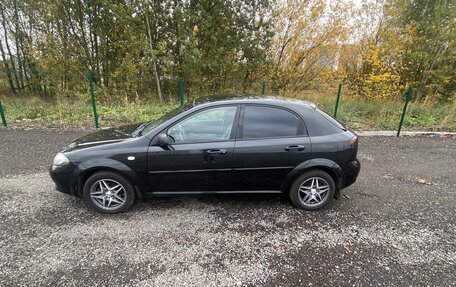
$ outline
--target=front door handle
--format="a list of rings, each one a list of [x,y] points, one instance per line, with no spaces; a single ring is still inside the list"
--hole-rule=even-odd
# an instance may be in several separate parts
[[[305,147],[304,145],[289,145],[291,146],[287,146],[285,147],[285,151],[302,151],[306,148]]]
[[[209,149],[211,150],[207,150],[206,153],[211,154],[218,154],[223,155],[227,153],[228,152],[224,149]]]

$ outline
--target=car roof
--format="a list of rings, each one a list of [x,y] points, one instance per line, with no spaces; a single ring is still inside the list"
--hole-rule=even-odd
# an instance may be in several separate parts
[[[202,106],[210,106],[224,104],[249,104],[249,103],[273,105],[288,107],[296,106],[297,105],[305,107],[309,107],[315,109],[316,105],[313,103],[308,101],[282,97],[276,96],[252,95],[225,95],[221,96],[215,96],[211,97],[194,99],[191,103],[191,107]]]

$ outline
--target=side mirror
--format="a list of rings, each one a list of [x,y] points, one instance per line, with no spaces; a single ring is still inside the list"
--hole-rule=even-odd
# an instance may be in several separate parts
[[[167,134],[165,133],[161,133],[157,135],[157,141],[158,145],[164,148],[167,148],[169,144],[169,139]]]

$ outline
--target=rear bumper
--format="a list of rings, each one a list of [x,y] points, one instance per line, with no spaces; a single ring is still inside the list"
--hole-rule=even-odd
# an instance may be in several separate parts
[[[344,173],[344,177],[342,187],[342,189],[347,187],[351,185],[356,182],[358,176],[360,171],[361,165],[358,159],[353,160],[355,161],[351,161],[347,163],[343,169]]]

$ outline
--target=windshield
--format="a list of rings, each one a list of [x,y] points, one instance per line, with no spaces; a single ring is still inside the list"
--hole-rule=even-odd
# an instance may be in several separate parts
[[[161,117],[157,119],[146,122],[138,134],[138,136],[145,134],[146,134],[156,127],[175,116],[188,109],[192,107],[191,105],[184,105],[169,112]]]

